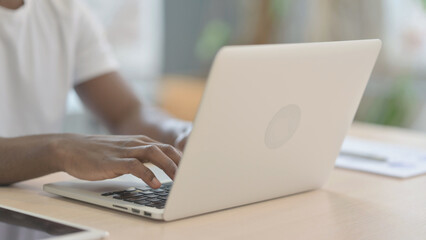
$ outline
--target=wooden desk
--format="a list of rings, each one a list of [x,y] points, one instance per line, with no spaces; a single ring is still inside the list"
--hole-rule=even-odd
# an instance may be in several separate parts
[[[9,206],[109,231],[110,235],[109,239],[275,239],[382,239],[426,239],[426,176],[402,180],[358,172],[336,169],[332,173],[328,182],[323,189],[273,200],[168,223],[150,220],[80,202],[57,197],[43,192],[42,185],[49,182],[71,179],[66,174],[60,173],[17,184],[12,187],[0,188],[0,204]],[[395,129],[355,123],[351,131],[351,135],[394,142],[402,142],[415,146],[422,146],[426,148],[426,136],[416,133]]]

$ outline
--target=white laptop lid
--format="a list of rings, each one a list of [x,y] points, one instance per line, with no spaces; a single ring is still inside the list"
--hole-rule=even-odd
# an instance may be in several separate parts
[[[213,66],[198,114],[171,192],[164,213],[165,220],[171,220],[274,198],[286,195],[318,188],[324,183],[333,166],[343,140],[352,121],[369,78],[381,46],[380,40],[363,40],[357,41],[280,45],[247,46],[225,47],[218,53]]]

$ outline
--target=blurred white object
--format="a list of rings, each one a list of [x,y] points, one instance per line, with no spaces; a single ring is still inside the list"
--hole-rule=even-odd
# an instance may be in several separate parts
[[[408,70],[412,70],[425,73],[426,57],[426,12],[420,0],[410,0],[408,1],[395,0],[391,1],[387,1],[383,6],[387,25],[384,25],[385,31],[385,37],[387,40],[388,48],[387,52],[389,61],[393,68]]]
[[[362,171],[395,177],[402,178],[406,178],[415,176],[426,173],[426,151],[395,144],[391,144],[375,141],[366,140],[352,137],[347,137],[344,142],[341,149],[341,153],[337,160],[335,165],[338,167]]]

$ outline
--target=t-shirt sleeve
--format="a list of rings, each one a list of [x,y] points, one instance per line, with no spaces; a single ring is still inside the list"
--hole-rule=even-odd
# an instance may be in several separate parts
[[[75,56],[74,85],[77,85],[83,82],[106,73],[112,72],[118,70],[118,64],[112,53],[111,49],[107,40],[103,29],[101,25],[84,4],[77,1],[78,12],[78,21],[76,31],[76,49]]]

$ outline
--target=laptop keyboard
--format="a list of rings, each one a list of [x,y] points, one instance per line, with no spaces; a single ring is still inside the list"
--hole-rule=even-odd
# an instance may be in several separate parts
[[[164,183],[161,187],[157,189],[153,189],[149,187],[139,188],[133,187],[125,190],[121,190],[112,192],[101,193],[102,196],[111,197],[115,199],[134,203],[140,205],[157,208],[160,209],[164,209],[170,190],[171,190],[172,182],[168,183]]]

